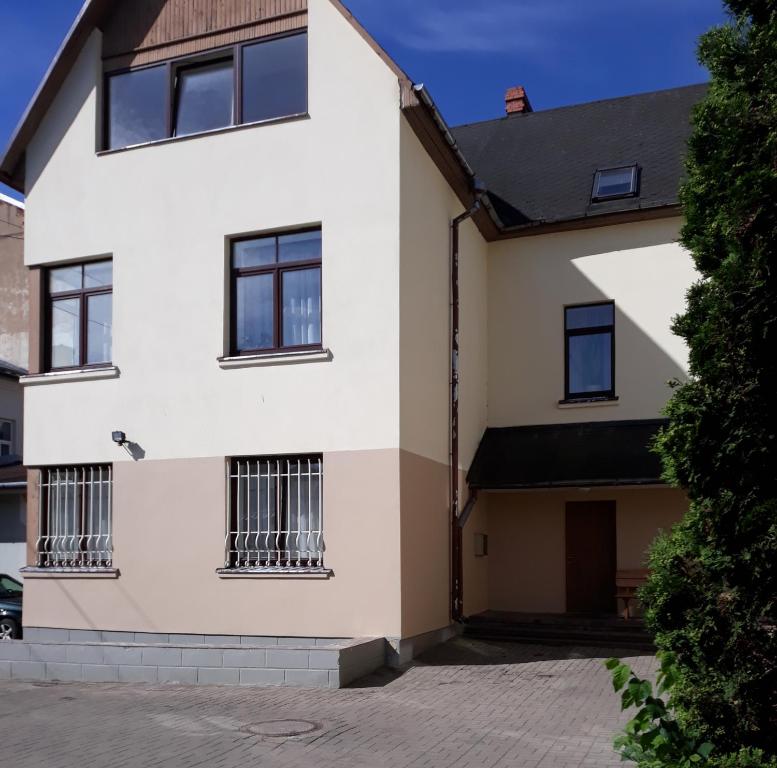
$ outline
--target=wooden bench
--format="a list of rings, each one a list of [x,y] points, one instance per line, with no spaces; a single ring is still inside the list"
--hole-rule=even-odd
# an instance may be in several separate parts
[[[616,572],[616,599],[624,601],[623,619],[629,621],[632,617],[632,602],[637,600],[637,590],[645,584],[649,575],[649,570],[645,569],[638,569],[636,570],[622,570]]]

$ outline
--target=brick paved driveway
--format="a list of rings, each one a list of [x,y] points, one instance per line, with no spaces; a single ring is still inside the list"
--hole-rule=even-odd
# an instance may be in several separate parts
[[[426,767],[597,768],[621,765],[609,744],[621,718],[602,659],[618,652],[487,643],[459,639],[430,653],[400,676],[383,672],[347,690],[191,688],[173,686],[0,683],[0,763],[18,768],[149,768],[153,767],[264,768],[381,768]],[[645,656],[629,660],[642,674],[650,674],[654,660]],[[309,731],[295,737],[288,733]]]

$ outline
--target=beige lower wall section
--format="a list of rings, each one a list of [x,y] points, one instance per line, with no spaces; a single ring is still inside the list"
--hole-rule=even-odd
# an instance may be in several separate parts
[[[398,450],[327,453],[324,457],[324,518],[327,567],[335,572],[330,580],[279,579],[220,579],[215,572],[224,562],[225,490],[225,464],[222,458],[116,463],[114,471],[114,561],[121,574],[117,580],[27,579],[25,587],[25,626],[196,634],[308,636],[324,637],[401,636],[399,490],[400,459]]]
[[[400,451],[401,504],[401,555],[402,637],[411,637],[443,628],[450,624],[450,545],[448,490],[448,466],[406,451]]]
[[[489,535],[489,520],[488,514],[489,494],[481,494],[463,532],[464,606],[464,615],[469,616],[484,612],[489,609],[489,557],[475,557],[475,537],[480,534]],[[494,544],[489,536],[489,548]]]
[[[647,549],[660,530],[669,528],[681,518],[687,508],[687,501],[682,492],[672,489],[653,488],[649,489],[605,489],[582,493],[578,490],[487,494],[487,525],[489,534],[488,579],[488,608],[492,610],[546,613],[563,613],[566,609],[565,540],[565,505],[572,501],[614,500],[617,505],[617,553],[619,569],[643,568]],[[465,602],[471,614],[483,609],[482,582],[471,578],[465,585]],[[471,539],[479,520],[473,517],[465,530],[465,541]],[[478,566],[474,558],[469,558],[464,570],[474,571]]]

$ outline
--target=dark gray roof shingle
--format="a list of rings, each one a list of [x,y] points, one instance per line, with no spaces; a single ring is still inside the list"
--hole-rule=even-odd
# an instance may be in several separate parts
[[[691,124],[692,108],[705,96],[707,84],[679,88],[512,116],[496,120],[456,127],[452,131],[463,153],[478,176],[485,181],[495,207],[506,227],[566,221],[608,213],[673,205],[678,202],[678,190],[684,175],[683,165]],[[640,197],[593,204],[591,200],[594,173],[600,169],[636,164],[641,167]]]

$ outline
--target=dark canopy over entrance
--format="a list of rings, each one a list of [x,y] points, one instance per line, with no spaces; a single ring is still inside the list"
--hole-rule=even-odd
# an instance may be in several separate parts
[[[647,420],[534,426],[488,429],[479,447],[468,476],[468,485],[474,490],[514,490],[565,487],[596,487],[662,484],[660,460],[649,449],[650,444],[666,420]]]

